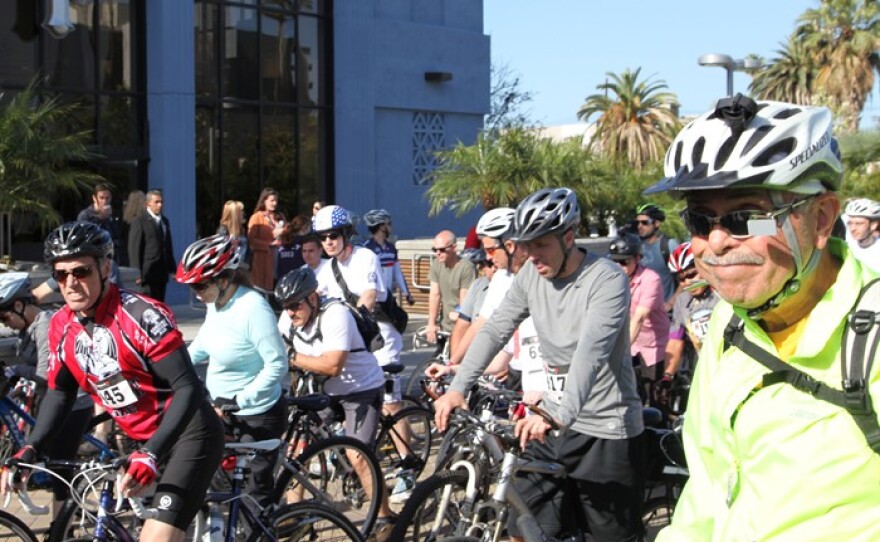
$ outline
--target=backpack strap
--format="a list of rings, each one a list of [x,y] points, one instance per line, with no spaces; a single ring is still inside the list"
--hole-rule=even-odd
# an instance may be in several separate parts
[[[357,306],[358,297],[353,294],[348,287],[346,282],[340,271],[337,259],[334,256],[331,260],[331,264],[334,277],[343,292],[346,301],[353,306]]]
[[[845,409],[853,418],[858,427],[864,434],[868,444],[874,452],[880,454],[880,427],[863,377],[858,384],[847,385],[847,376],[843,378],[843,390],[837,390],[786,363],[753,343],[745,337],[744,324],[740,317],[734,313],[724,332],[724,351],[733,345],[753,359],[768,368],[771,372],[763,375],[761,384],[765,387],[780,383],[786,383],[801,391]],[[865,358],[860,358],[860,370],[865,363]],[[876,351],[876,343],[870,351]]]

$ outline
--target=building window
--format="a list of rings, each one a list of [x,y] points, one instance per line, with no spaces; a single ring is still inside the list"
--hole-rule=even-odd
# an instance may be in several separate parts
[[[326,166],[332,140],[328,130],[332,104],[326,79],[332,71],[329,65],[331,41],[330,37],[332,5],[329,0],[297,2],[242,0],[194,0],[197,114],[196,126],[198,235],[204,236],[215,232],[225,200],[242,200],[249,216],[263,187],[271,187],[279,191],[279,209],[288,216],[309,212],[314,199],[330,199],[330,176]]]
[[[67,3],[72,30],[62,39],[54,39],[41,26],[50,3],[41,1],[0,0],[0,11],[6,24],[0,26],[0,87],[8,97],[24,88],[36,77],[42,77],[36,88],[48,95],[57,96],[63,103],[74,103],[81,106],[70,128],[90,131],[92,147],[98,157],[89,166],[107,179],[114,191],[114,214],[120,215],[125,196],[132,190],[146,186],[146,168],[148,153],[146,118],[144,19],[145,0],[95,0]],[[81,209],[90,204],[89,194],[77,199],[66,195],[53,195],[53,205],[65,219],[73,219]],[[42,238],[43,231],[20,232],[15,242],[25,242]]]
[[[425,184],[434,170],[437,166],[437,152],[445,147],[445,118],[443,114],[430,112],[414,112],[413,117],[413,182],[417,185]]]

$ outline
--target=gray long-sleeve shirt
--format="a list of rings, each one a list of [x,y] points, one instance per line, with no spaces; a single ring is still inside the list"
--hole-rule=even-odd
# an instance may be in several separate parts
[[[513,333],[520,322],[531,314],[540,340],[541,352],[547,369],[550,392],[545,394],[544,407],[564,427],[599,438],[614,439],[630,438],[643,432],[642,410],[629,351],[629,290],[626,277],[618,265],[588,252],[577,271],[565,279],[546,279],[540,276],[530,261],[519,271],[503,302],[477,334],[450,388],[463,393],[470,387]]]

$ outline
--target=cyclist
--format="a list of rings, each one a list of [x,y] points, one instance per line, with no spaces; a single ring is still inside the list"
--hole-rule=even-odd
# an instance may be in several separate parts
[[[831,114],[827,108],[775,102],[757,102],[740,95],[720,100],[714,109],[694,120],[678,134],[665,157],[665,177],[647,192],[670,191],[687,202],[681,217],[692,236],[691,246],[698,271],[721,298],[710,321],[691,386],[683,437],[690,477],[677,504],[671,526],[661,532],[659,541],[745,540],[880,540],[880,492],[877,485],[880,457],[868,444],[865,433],[877,425],[877,411],[868,406],[856,423],[855,413],[829,400],[828,386],[840,390],[842,335],[863,286],[875,278],[831,232],[841,207],[837,195],[843,172]],[[860,390],[880,399],[880,364],[875,361],[863,380],[846,382],[847,396],[858,397]]]
[[[485,252],[482,248],[470,248],[463,251],[461,257],[470,261],[474,264],[479,275],[470,286],[467,294],[457,309],[458,314],[449,338],[449,345],[448,352],[452,352],[478,314],[480,310],[495,270],[494,265],[488,259]]]
[[[451,410],[465,405],[464,394],[496,352],[509,339],[520,322],[531,315],[539,337],[548,380],[542,403],[550,417],[530,416],[518,421],[515,430],[528,457],[562,462],[568,474],[568,480],[528,474],[514,481],[545,532],[551,536],[561,536],[564,521],[588,523],[597,540],[640,540],[643,531],[640,510],[643,497],[644,431],[641,408],[629,351],[629,298],[626,278],[619,265],[575,247],[575,235],[581,216],[575,193],[566,188],[540,190],[525,198],[516,209],[513,239],[525,246],[529,258],[508,289],[507,295],[477,335],[447,393],[434,403],[437,429],[445,431]],[[508,527],[515,540],[520,540],[515,517],[511,517]],[[580,504],[561,506],[568,485],[568,498]]]
[[[220,462],[223,448],[223,428],[207,400],[192,365],[173,315],[164,304],[120,288],[109,282],[113,245],[109,233],[92,223],[70,222],[52,231],[44,242],[44,256],[60,286],[65,305],[51,319],[49,335],[50,359],[47,377],[48,386],[35,427],[16,458],[31,463],[65,427],[64,422],[76,398],[78,387],[90,393],[95,402],[105,408],[128,436],[140,443],[140,448],[128,456],[127,469],[119,484],[123,495],[137,494],[158,478],[155,501],[158,505],[158,517],[145,521],[140,540],[183,541],[186,529],[199,509],[211,479]],[[14,485],[21,483],[23,473],[13,471],[10,476]],[[4,476],[1,490],[8,491],[9,479]],[[159,477],[159,465],[165,466]]]
[[[664,299],[670,309],[672,305],[672,298],[677,292],[677,284],[674,277],[667,268],[667,261],[670,254],[679,244],[678,240],[670,238],[660,231],[662,224],[666,218],[666,212],[655,204],[649,203],[637,207],[635,221],[636,231],[642,243],[642,255],[643,265],[652,270],[660,276],[663,285]]]
[[[205,383],[216,412],[234,432],[241,443],[280,438],[286,426],[287,408],[283,390],[289,386],[285,347],[275,328],[275,314],[264,297],[253,288],[247,274],[239,268],[242,260],[238,239],[220,234],[196,241],[185,250],[177,269],[176,280],[191,287],[198,299],[206,304],[207,312],[203,323],[188,349],[191,360],[195,364],[208,360]],[[260,455],[249,463],[250,473],[246,490],[262,507],[271,503],[274,484],[274,469],[278,458],[277,454]]]
[[[353,244],[350,239],[354,229],[349,211],[339,206],[331,205],[320,209],[313,219],[313,226],[321,240],[325,252],[331,259],[324,265],[316,276],[322,293],[334,298],[343,299],[356,306],[364,306],[375,313],[385,345],[374,353],[380,366],[399,365],[402,346],[402,336],[378,306],[390,293],[383,280],[379,259],[371,250]],[[402,409],[402,388],[400,374],[394,374],[391,380],[393,388],[383,395],[383,412],[394,414]],[[407,472],[397,480],[392,497],[395,501],[405,499],[416,483]],[[408,442],[412,434],[408,425],[404,419],[397,428],[401,438]]]
[[[846,226],[846,242],[853,253],[865,266],[880,273],[880,242],[877,242],[876,234],[880,228],[880,203],[866,198],[861,198],[848,201],[842,218]]]
[[[362,217],[372,237],[364,243],[364,247],[369,249],[376,254],[380,262],[384,282],[390,294],[395,288],[399,289],[409,305],[413,305],[414,301],[407,285],[400,266],[397,249],[390,239],[392,229],[391,216],[385,209],[373,209]]]
[[[430,263],[429,280],[430,286],[428,320],[426,328],[427,341],[437,344],[436,355],[443,351],[446,339],[440,339],[437,334],[438,328],[448,333],[452,332],[457,314],[455,310],[465,298],[477,274],[474,264],[457,253],[457,242],[454,233],[449,230],[443,230],[434,237],[432,250],[435,257]]]
[[[16,364],[7,366],[4,370],[4,376],[10,381],[19,378],[25,378],[39,383],[41,388],[45,387],[49,362],[49,348],[48,339],[49,325],[52,314],[35,305],[27,273],[12,272],[0,274],[0,322],[19,333],[19,339],[16,349]],[[84,392],[80,391],[65,424],[65,429],[46,450],[46,455],[55,459],[74,459],[81,439],[92,416],[93,402],[90,396]],[[60,480],[53,479],[53,518],[60,509],[62,502],[68,498],[69,492],[68,486]],[[62,472],[65,478],[69,480],[70,474]]]
[[[318,292],[319,284],[312,270],[306,267],[292,271],[281,278],[275,289],[275,295],[284,309],[276,327],[292,347],[288,362],[290,366],[330,377],[324,383],[324,392],[330,396],[335,406],[340,406],[345,415],[344,424],[346,435],[359,439],[370,447],[374,445],[384,385],[384,376],[374,355],[366,348],[350,310],[338,300],[321,297]],[[364,458],[358,456],[350,458],[368,493],[372,492]],[[389,524],[394,516],[388,506],[386,494],[383,490],[383,501],[380,506],[379,517],[385,519],[377,524]],[[335,412],[332,407],[321,414],[330,418]]]

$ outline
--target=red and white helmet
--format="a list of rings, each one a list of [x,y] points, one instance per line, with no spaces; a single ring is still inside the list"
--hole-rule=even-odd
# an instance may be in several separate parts
[[[685,242],[676,247],[669,257],[668,264],[669,269],[674,275],[695,266],[690,242]]]
[[[239,267],[241,260],[241,256],[236,238],[229,236],[218,234],[196,241],[187,248],[178,266],[175,279],[179,282],[185,284],[192,284],[204,281],[215,277],[225,270],[233,270]]]

